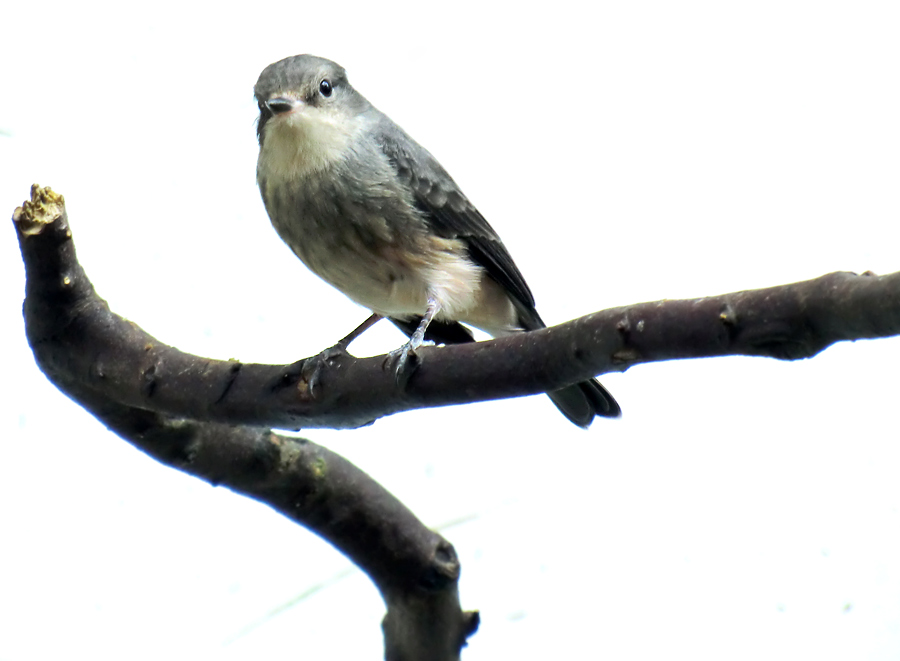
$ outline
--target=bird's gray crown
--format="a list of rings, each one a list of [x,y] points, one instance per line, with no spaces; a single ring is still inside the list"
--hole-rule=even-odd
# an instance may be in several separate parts
[[[266,67],[261,73],[254,89],[260,112],[257,131],[261,146],[264,138],[264,129],[270,118],[282,108],[289,108],[292,101],[301,102],[311,107],[326,109],[332,113],[351,117],[371,109],[370,103],[349,84],[345,70],[335,62],[311,55],[297,55],[276,62]]]
[[[263,102],[275,96],[289,91],[306,97],[315,93],[321,80],[327,79],[334,85],[348,85],[346,73],[343,67],[332,61],[311,55],[305,54],[285,58],[266,67],[260,75],[254,89],[257,100]]]

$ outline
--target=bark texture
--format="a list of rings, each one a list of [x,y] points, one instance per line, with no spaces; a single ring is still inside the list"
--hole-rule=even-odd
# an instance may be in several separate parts
[[[426,528],[411,512],[371,478],[339,456],[308,441],[279,435],[267,428],[354,427],[372,423],[380,417],[412,409],[540,393],[644,362],[742,354],[792,360],[810,357],[837,341],[884,337],[900,333],[900,273],[888,275],[832,273],[806,282],[695,299],[648,302],[598,312],[555,327],[486,342],[421,349],[422,364],[402,389],[381,357],[358,359],[343,353],[321,372],[314,396],[308,385],[312,358],[284,366],[221,361],[187,354],[162,343],[108,308],[78,262],[62,196],[34,185],[31,198],[13,216],[27,275],[24,311],[28,339],[39,366],[53,383],[123,438],[161,462],[264,502],[329,541],[368,574],[388,604],[384,624],[386,658],[393,661],[458,659],[462,647],[478,625],[478,613],[461,611],[457,587],[460,566],[451,543]]]

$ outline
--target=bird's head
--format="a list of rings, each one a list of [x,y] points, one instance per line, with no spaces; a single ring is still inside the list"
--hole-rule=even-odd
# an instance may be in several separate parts
[[[331,143],[344,143],[341,136],[352,132],[357,124],[359,115],[369,107],[369,103],[350,86],[344,69],[333,61],[310,55],[297,55],[271,64],[261,73],[254,90],[260,113],[256,130],[261,148],[270,140],[302,141],[327,147]]]

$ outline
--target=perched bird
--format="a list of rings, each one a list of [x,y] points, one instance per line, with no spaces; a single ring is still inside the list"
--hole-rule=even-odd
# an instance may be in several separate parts
[[[390,356],[399,374],[409,369],[414,352],[426,339],[441,343],[473,342],[472,334],[460,322],[498,336],[543,328],[531,291],[499,237],[436,159],[361,95],[349,83],[344,69],[333,61],[309,55],[297,55],[267,66],[254,87],[260,113],[257,130],[260,147],[256,176],[266,210],[278,234],[309,269],[357,303],[373,311],[373,316],[334,347],[339,351],[379,318],[388,318],[411,337],[408,342]],[[618,417],[621,411],[616,401],[595,378],[547,394],[561,411],[574,424],[587,428],[595,416]]]

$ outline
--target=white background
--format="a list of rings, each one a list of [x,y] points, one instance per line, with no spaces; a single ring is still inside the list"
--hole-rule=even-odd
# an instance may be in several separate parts
[[[540,8],[483,3],[267,2],[237,6],[154,3],[126,10],[92,2],[5,6],[0,58],[0,209],[9,217],[35,181],[64,193],[81,262],[109,305],[168,344],[213,358],[285,363],[317,352],[347,332],[367,314],[308,273],[271,230],[255,186],[254,81],[268,62],[305,51],[340,61],[356,87],[437,156],[496,228],[528,278],[545,320],[560,322],[598,309],[649,300],[710,295],[801,280],[837,270],[891,272],[900,268],[900,86],[900,10],[895,2],[549,3]],[[483,624],[463,658],[896,659],[900,654],[900,460],[896,419],[900,341],[886,340],[836,346],[807,362],[736,358],[648,365],[602,378],[625,410],[622,421],[598,420],[588,433],[570,426],[544,397],[402,414],[357,431],[305,433],[363,467],[432,526],[444,525],[462,560],[462,604],[482,610]],[[159,465],[115,437],[48,383],[33,363],[21,317],[24,277],[13,228],[0,232],[0,322],[5,361],[0,387],[0,660],[139,659],[381,658],[381,601],[371,584],[328,545],[261,505]],[[385,325],[354,346],[356,353],[383,353],[403,340]]]

